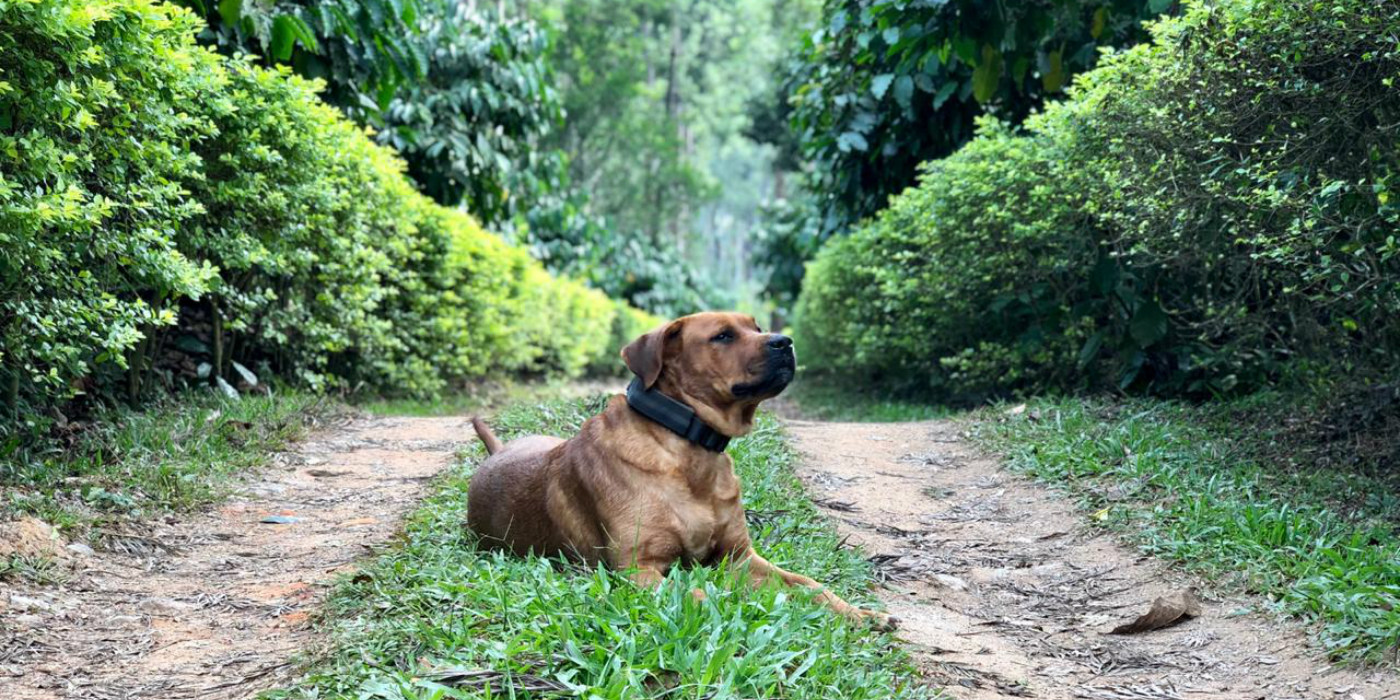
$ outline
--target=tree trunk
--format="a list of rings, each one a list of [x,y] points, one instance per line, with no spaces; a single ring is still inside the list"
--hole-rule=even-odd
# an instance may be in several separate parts
[[[210,311],[211,315],[213,356],[212,371],[209,380],[211,384],[217,384],[217,377],[221,376],[223,371],[224,352],[223,341],[223,326],[221,313],[216,296],[211,296],[210,303]]]
[[[137,345],[129,354],[127,373],[127,383],[128,403],[134,408],[139,407],[141,395],[141,389],[143,366],[145,362],[147,345],[149,344],[149,337],[147,330],[142,329],[142,338]]]

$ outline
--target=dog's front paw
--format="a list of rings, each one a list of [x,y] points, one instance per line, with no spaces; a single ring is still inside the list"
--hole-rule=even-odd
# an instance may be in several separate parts
[[[871,625],[871,627],[877,631],[888,632],[896,630],[899,626],[900,620],[896,617],[886,613],[875,611],[867,611],[863,610],[860,614],[863,621]]]

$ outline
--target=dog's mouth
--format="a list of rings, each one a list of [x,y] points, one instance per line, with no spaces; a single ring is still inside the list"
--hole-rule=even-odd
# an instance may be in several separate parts
[[[791,382],[795,375],[795,355],[789,348],[770,354],[763,376],[755,381],[735,384],[730,389],[735,398],[771,398],[781,393]]]

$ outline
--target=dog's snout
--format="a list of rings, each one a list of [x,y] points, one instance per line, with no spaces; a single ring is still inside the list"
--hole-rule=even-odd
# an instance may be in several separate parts
[[[782,350],[791,348],[793,344],[792,340],[789,336],[775,334],[769,339],[767,344],[770,349],[775,350]]]

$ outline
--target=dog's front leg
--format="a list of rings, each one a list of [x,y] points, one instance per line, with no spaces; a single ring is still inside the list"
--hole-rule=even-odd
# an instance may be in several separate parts
[[[656,588],[664,579],[664,573],[657,568],[647,567],[638,567],[629,574],[629,579],[638,587],[650,589]]]
[[[891,630],[897,627],[898,620],[886,613],[861,609],[851,605],[816,581],[806,576],[787,571],[766,560],[750,547],[735,560],[736,564],[747,565],[751,584],[757,588],[774,578],[789,586],[800,586],[815,590],[817,599],[838,613],[852,620],[869,622],[878,629]]]

